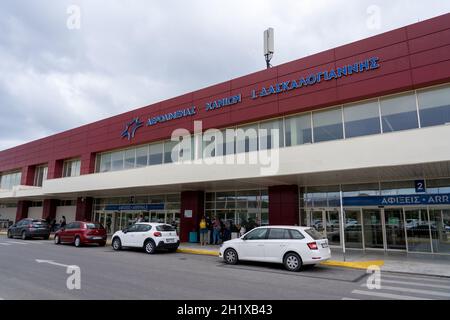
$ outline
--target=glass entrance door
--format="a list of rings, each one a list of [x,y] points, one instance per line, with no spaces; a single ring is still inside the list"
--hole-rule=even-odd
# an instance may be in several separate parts
[[[346,219],[345,228],[345,246],[349,248],[358,248],[362,249],[363,247],[362,223],[361,216],[361,210],[357,209],[356,210],[352,209],[345,209],[345,221]]]
[[[363,209],[363,218],[364,240],[365,248],[371,248],[384,249],[383,233],[383,229],[381,215],[381,209]]]
[[[428,213],[426,208],[414,209],[405,209],[405,224],[407,239],[408,251],[413,252],[431,252],[430,231],[430,227],[428,219]]]
[[[386,236],[386,249],[391,249],[406,250],[405,231],[404,219],[403,214],[403,209],[384,209],[384,217]]]
[[[326,233],[329,243],[333,245],[340,245],[340,226],[339,211],[335,210],[328,210],[324,212],[326,217],[325,224]]]
[[[325,234],[325,223],[324,212],[322,211],[312,211],[310,214],[310,226],[315,228],[318,231],[324,234]]]
[[[431,232],[433,247],[433,253],[439,253],[450,254],[450,209],[430,209],[430,218]]]

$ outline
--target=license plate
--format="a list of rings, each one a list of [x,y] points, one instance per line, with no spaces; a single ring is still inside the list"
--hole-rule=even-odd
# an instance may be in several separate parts
[[[102,239],[102,237],[93,237],[94,240],[98,240]]]
[[[166,239],[166,242],[169,243],[174,243],[175,241],[175,239]]]
[[[326,243],[322,243],[322,248],[327,248],[328,246],[328,244]]]

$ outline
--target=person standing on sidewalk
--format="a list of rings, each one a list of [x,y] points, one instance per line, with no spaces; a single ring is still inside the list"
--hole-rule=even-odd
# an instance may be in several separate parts
[[[213,244],[217,245],[218,243],[219,245],[220,235],[221,227],[221,223],[218,217],[216,217],[213,224]]]
[[[201,246],[205,246],[207,244],[207,240],[208,230],[207,228],[206,219],[204,215],[201,220],[199,225],[200,229],[200,244]]]

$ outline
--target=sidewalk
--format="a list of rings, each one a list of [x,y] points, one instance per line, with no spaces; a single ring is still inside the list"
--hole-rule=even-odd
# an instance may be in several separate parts
[[[358,250],[347,250],[344,261],[344,256],[341,248],[332,248],[332,260],[321,263],[322,265],[338,267],[343,267],[361,269],[366,269],[371,265],[376,265],[380,267],[382,271],[424,275],[429,275],[445,277],[450,277],[450,256],[399,252],[388,252],[390,253]],[[203,247],[196,243],[182,243],[177,251],[184,253],[213,255],[218,257],[219,251],[219,247],[215,245],[208,245]]]

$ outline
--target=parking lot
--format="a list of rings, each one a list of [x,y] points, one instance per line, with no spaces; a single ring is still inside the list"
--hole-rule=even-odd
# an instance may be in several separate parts
[[[288,272],[280,265],[269,265],[253,263],[242,263],[235,266],[225,265],[218,257],[163,252],[152,255],[136,250],[113,251],[111,247],[86,247],[78,248],[68,245],[54,245],[53,241],[9,239],[0,235],[0,299],[271,299],[412,299],[448,299],[450,295],[450,279],[420,276],[413,277],[392,273],[382,272],[382,288],[378,290],[367,289],[366,282],[369,275],[363,270],[359,270],[320,266],[297,273]],[[79,266],[81,288],[69,290],[66,284],[68,277],[67,266]]]

